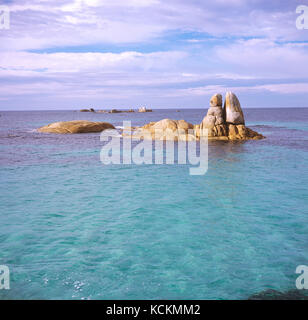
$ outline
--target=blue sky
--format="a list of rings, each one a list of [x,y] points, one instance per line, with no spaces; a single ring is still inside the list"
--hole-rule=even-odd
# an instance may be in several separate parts
[[[228,90],[235,91],[244,107],[308,107],[308,29],[298,30],[295,23],[298,16],[296,9],[298,5],[308,5],[308,0],[297,1],[233,0],[90,0],[32,0],[4,1],[0,3],[10,8],[10,29],[0,29],[0,110],[71,109],[90,107],[99,109],[110,108],[136,108],[143,105],[153,108],[201,108],[208,107],[210,96],[218,92],[223,94]]]

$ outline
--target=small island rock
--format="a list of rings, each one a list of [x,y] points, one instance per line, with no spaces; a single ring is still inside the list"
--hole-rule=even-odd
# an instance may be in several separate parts
[[[250,140],[263,139],[264,136],[246,127],[243,112],[238,99],[233,92],[227,92],[225,100],[224,109],[222,107],[222,94],[215,94],[210,101],[210,107],[201,124],[194,125],[183,120],[178,120],[164,119],[157,122],[151,122],[141,127],[137,128],[133,135],[125,135],[140,139],[140,137],[156,139],[157,140],[175,140],[190,141],[199,140],[203,137],[206,137],[210,140]]]
[[[139,108],[138,112],[152,112],[152,110],[150,109],[145,108],[147,107],[143,107]]]
[[[94,122],[83,120],[75,120],[73,121],[55,122],[37,129],[40,132],[50,133],[69,134],[84,133],[99,132],[103,131],[107,129],[115,129],[115,128],[112,124],[105,122]]]
[[[88,109],[81,109],[80,112],[94,112],[96,111],[92,108]]]

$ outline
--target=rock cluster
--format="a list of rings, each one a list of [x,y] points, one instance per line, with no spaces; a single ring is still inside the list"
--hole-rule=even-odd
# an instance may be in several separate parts
[[[103,131],[107,129],[115,129],[115,128],[112,124],[105,122],[94,122],[82,120],[77,120],[73,121],[70,121],[58,122],[47,125],[42,127],[37,130],[40,132],[50,133],[67,134],[86,133],[95,132],[99,132]]]
[[[81,109],[80,112],[94,112],[96,111],[92,108],[88,109]]]
[[[200,125],[199,133],[197,131],[197,135],[201,136],[208,135],[208,139],[236,140],[261,139],[265,137],[246,127],[245,124],[244,115],[239,101],[235,94],[231,92],[227,92],[225,99],[224,106],[222,109],[222,96],[219,94],[214,95],[211,99],[210,103],[210,107],[205,117]]]
[[[139,112],[152,112],[152,110],[150,109],[145,108],[147,107],[140,107],[138,111]]]
[[[119,113],[131,113],[136,112],[133,109],[125,110],[111,109],[110,111],[106,110],[99,110],[95,112],[100,113],[112,113],[110,114]]]
[[[206,137],[211,140],[237,140],[264,139],[262,135],[245,126],[244,115],[239,101],[235,94],[227,91],[223,107],[222,94],[215,94],[210,101],[210,107],[206,115],[200,124],[194,125],[184,120],[178,120],[164,119],[157,122],[151,122],[139,128],[126,128],[123,131],[123,136],[128,136],[139,139],[142,137],[145,139],[166,140],[192,141],[202,139],[202,137]],[[77,120],[73,121],[57,122],[37,129],[39,132],[58,133],[64,134],[79,133],[100,132],[107,129],[116,129],[112,124],[105,122],[94,122],[82,120]],[[125,112],[133,112],[133,110],[121,111],[114,109],[110,113]],[[152,110],[141,107],[138,112],[148,112]],[[93,108],[86,111],[91,112],[96,112]]]
[[[192,140],[198,140],[206,135],[211,140],[239,140],[260,139],[264,138],[262,135],[246,127],[245,124],[244,115],[239,101],[235,94],[231,92],[227,92],[223,108],[222,94],[216,94],[212,96],[207,114],[202,121],[201,124],[193,125],[183,120],[178,120],[164,119],[157,122],[152,122],[138,129],[133,136],[137,138],[144,136],[150,136],[154,139],[179,140],[191,141]]]
[[[122,111],[115,109],[113,109],[108,112],[110,113],[121,113]]]

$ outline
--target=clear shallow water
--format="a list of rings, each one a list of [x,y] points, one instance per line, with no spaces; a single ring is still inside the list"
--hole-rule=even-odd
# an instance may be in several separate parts
[[[11,272],[11,290],[0,291],[0,299],[244,299],[254,293],[270,288],[283,291],[295,288],[295,267],[300,264],[308,264],[308,168],[308,109],[244,109],[248,126],[267,136],[266,140],[235,143],[213,142],[209,144],[209,170],[205,176],[189,176],[188,165],[100,165],[99,156],[102,145],[97,134],[63,135],[43,134],[35,132],[35,128],[55,121],[81,119],[108,121],[120,127],[123,120],[132,120],[133,126],[164,118],[185,119],[193,123],[200,123],[207,110],[156,110],[152,113],[140,114],[97,114],[68,111],[30,112],[0,112],[0,264],[9,265]]]

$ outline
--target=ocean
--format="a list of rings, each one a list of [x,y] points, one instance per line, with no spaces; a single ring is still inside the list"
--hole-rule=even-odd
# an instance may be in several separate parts
[[[0,299],[246,299],[253,294],[269,289],[284,291],[295,289],[296,267],[308,263],[308,108],[284,108],[262,109],[244,109],[246,125],[267,137],[263,140],[239,142],[209,142],[209,162],[207,174],[196,176],[189,175],[189,164],[161,165],[103,165],[100,161],[100,151],[103,145],[99,133],[64,135],[38,133],[35,129],[52,122],[78,119],[109,122],[119,127],[123,125],[123,120],[129,120],[136,126],[165,118],[185,120],[194,123],[200,123],[206,114],[207,109],[155,110],[151,113],[121,113],[117,114],[83,113],[72,111],[0,111],[0,265],[7,265],[10,270],[10,290],[0,290]]]

